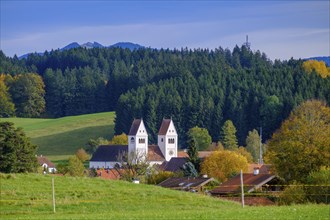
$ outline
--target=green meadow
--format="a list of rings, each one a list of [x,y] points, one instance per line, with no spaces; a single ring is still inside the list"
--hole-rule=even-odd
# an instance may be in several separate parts
[[[55,189],[56,213],[53,212],[52,199],[52,176],[35,174],[0,174],[1,182],[0,215],[1,219],[268,219],[329,219],[329,206],[312,204],[308,205],[252,207],[247,206],[243,208],[237,203],[207,196],[186,192],[176,191],[149,185],[137,184],[121,181],[113,181],[94,178],[81,177],[81,178],[57,176],[54,177]]]
[[[74,154],[77,149],[85,146],[89,139],[94,138],[103,137],[107,139],[111,139],[114,132],[114,124],[115,112],[107,112],[105,113],[89,114],[77,116],[71,116],[54,119],[43,119],[21,118],[0,118],[0,121],[9,121],[14,123],[16,127],[22,127],[27,135],[27,136],[31,138],[31,142],[39,146],[38,154],[46,155],[52,160],[60,160],[67,159],[68,155]]]

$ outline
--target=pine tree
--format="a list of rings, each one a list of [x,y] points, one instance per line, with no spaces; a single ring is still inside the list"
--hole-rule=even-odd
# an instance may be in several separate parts
[[[35,171],[38,165],[36,156],[37,146],[32,144],[21,128],[15,128],[13,123],[9,122],[0,122],[0,172],[11,173],[30,172]]]
[[[191,139],[189,143],[188,153],[189,159],[188,157],[188,161],[192,163],[197,171],[198,173],[200,169],[200,159],[198,153],[198,151],[195,140],[193,139]]]

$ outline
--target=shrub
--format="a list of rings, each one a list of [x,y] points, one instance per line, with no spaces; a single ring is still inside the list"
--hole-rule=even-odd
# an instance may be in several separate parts
[[[79,148],[81,149],[78,149],[75,155],[77,156],[80,161],[84,162],[90,158],[90,157],[83,148]]]
[[[281,194],[280,194],[278,202],[279,205],[285,205],[298,204],[302,204],[306,202],[306,195],[303,186],[298,184],[299,183],[295,182],[291,185],[287,186]]]
[[[156,185],[169,178],[174,176],[176,175],[172,172],[166,171],[160,171],[159,173],[155,173],[150,175],[149,177],[148,175],[147,182],[149,184],[154,184]]]
[[[330,194],[330,184],[329,186],[330,180],[330,169],[328,168],[323,168],[319,171],[313,172],[311,172],[307,178],[307,183],[311,185],[306,187],[306,193],[308,200],[312,202],[329,204],[330,203],[330,199],[328,195]]]

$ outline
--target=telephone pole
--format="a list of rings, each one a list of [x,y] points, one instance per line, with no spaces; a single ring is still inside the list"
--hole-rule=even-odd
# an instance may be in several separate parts
[[[263,159],[262,154],[263,156],[262,147],[262,127],[260,127],[260,142],[259,157],[259,162],[262,166],[263,162]]]

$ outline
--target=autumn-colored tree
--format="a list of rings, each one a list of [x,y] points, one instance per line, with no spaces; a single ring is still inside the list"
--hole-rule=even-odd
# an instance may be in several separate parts
[[[314,72],[313,71],[319,75],[323,78],[329,77],[330,75],[330,68],[328,67],[326,67],[326,65],[324,61],[310,60],[308,60],[304,62],[302,66],[304,70],[308,73]]]
[[[123,133],[119,135],[115,135],[110,142],[111,145],[127,145],[128,143],[128,136],[124,133]]]
[[[81,148],[77,150],[75,155],[83,162],[84,162],[90,158],[90,157],[83,148]]]
[[[274,133],[272,138],[268,143],[268,149],[266,153],[266,161],[271,164],[275,170],[276,174],[283,178],[288,182],[298,181],[301,182],[306,182],[306,178],[311,172],[320,170],[321,166],[329,166],[330,156],[330,108],[324,103],[320,101],[312,100],[311,101],[307,101],[296,108],[291,113],[288,119],[283,122],[279,130],[275,133]]]
[[[69,158],[69,162],[67,168],[68,173],[67,174],[71,176],[82,176],[84,175],[84,171],[85,169],[83,164],[81,160],[76,156],[73,156]]]
[[[201,128],[196,126],[190,129],[189,130],[187,134],[188,136],[188,144],[190,143],[192,139],[195,141],[196,146],[198,149],[199,150],[203,150],[207,149],[210,145],[212,141],[211,137],[209,134],[208,130],[204,128]]]
[[[9,94],[7,85],[5,84],[5,80],[6,76],[3,74],[1,74],[0,77],[0,118],[5,117],[11,117],[15,115],[15,110],[14,103],[12,102],[10,94]]]
[[[241,146],[240,146],[237,151],[237,153],[245,157],[246,157],[247,161],[250,163],[254,162],[253,161],[253,158],[251,154],[249,153],[245,147]]]
[[[39,117],[45,110],[45,101],[44,97],[45,93],[44,87],[45,87],[43,80],[40,75],[36,74],[20,74],[15,76],[13,81],[9,84],[9,91],[16,108],[16,115],[22,117]]]
[[[226,150],[237,150],[238,146],[238,143],[236,135],[236,129],[232,121],[231,120],[227,120],[222,127],[221,134],[221,140]]]
[[[201,173],[206,174],[217,179],[222,182],[225,181],[232,176],[240,172],[240,170],[246,171],[248,168],[248,163],[247,158],[234,151],[224,150],[220,150],[212,153],[209,157],[205,158],[201,166]]]

